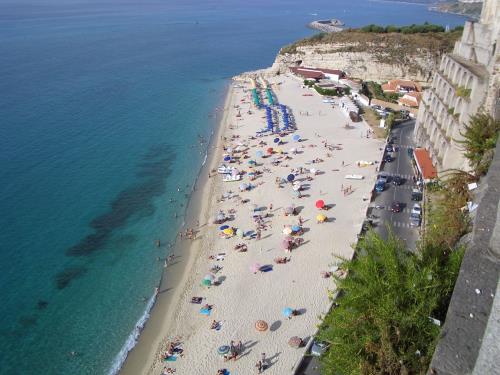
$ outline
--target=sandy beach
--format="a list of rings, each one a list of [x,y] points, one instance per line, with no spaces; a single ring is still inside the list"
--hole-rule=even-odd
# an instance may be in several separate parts
[[[156,305],[136,348],[130,353],[121,374],[189,374],[217,374],[218,369],[226,369],[228,374],[256,374],[256,362],[264,358],[265,374],[290,374],[305,349],[289,346],[290,337],[299,336],[305,343],[316,330],[320,316],[326,312],[331,302],[328,296],[336,288],[331,278],[325,277],[331,272],[339,272],[334,265],[338,258],[352,258],[352,246],[361,227],[377,172],[377,162],[381,156],[382,141],[367,137],[368,127],[364,122],[352,123],[337,104],[324,103],[323,98],[292,76],[284,75],[268,78],[275,100],[286,106],[295,119],[296,130],[280,138],[280,145],[274,142],[275,135],[256,136],[256,132],[266,127],[266,112],[255,108],[252,102],[250,81],[235,80],[228,91],[222,118],[206,168],[202,173],[191,206],[197,208],[186,217],[186,228],[193,228],[194,239],[182,239],[163,281]],[[214,172],[223,161],[224,155],[232,157],[225,165],[237,169],[242,175],[241,181],[223,182],[222,175]],[[226,361],[217,349],[232,342],[241,344],[236,359]],[[225,236],[220,229],[221,224],[234,229],[234,235]],[[255,325],[259,319],[267,323],[267,329],[259,331]],[[214,224],[214,218],[222,212],[225,218],[224,223]],[[289,319],[283,310],[288,307],[296,314]],[[201,285],[209,274],[214,285]],[[290,181],[300,183],[300,197]],[[346,175],[361,175],[363,179],[345,179]],[[294,225],[301,228],[290,234],[284,234]],[[317,200],[323,200],[326,208],[318,209]],[[288,207],[294,207],[294,214],[284,215]],[[202,297],[201,303],[192,303],[192,297]],[[360,161],[373,162],[373,165],[359,166]],[[318,215],[324,215],[327,221],[318,223]],[[247,184],[250,188],[240,192],[241,183]],[[277,258],[286,258],[286,263],[276,263]],[[175,349],[167,353],[172,342],[176,343]],[[236,245],[243,245],[244,251],[235,250]],[[300,135],[300,141],[293,141],[293,135]],[[287,250],[285,242],[296,244]],[[266,96],[261,95],[262,102],[267,103]],[[258,157],[260,151],[267,157]],[[286,181],[277,183],[277,177]]]

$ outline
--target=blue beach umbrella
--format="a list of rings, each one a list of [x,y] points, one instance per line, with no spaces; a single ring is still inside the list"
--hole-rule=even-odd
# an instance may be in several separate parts
[[[292,140],[297,142],[298,141],[301,139],[300,135],[296,134],[294,136],[293,134]]]
[[[274,143],[279,143],[280,142],[280,138],[275,138],[274,141]]]
[[[295,177],[295,176],[294,174],[290,174],[287,176],[287,180],[290,182],[294,181]]]
[[[264,156],[264,152],[262,150],[258,150],[256,153],[257,158],[258,157],[262,157]]]
[[[287,307],[283,309],[283,315],[288,318],[289,316],[290,318],[293,314],[293,309],[289,307]]]
[[[231,348],[227,345],[224,345],[220,346],[217,350],[218,354],[223,355],[228,353],[230,349]]]
[[[250,165],[255,165],[256,163],[256,161],[254,160],[249,160],[248,163]]]
[[[228,229],[230,227],[227,225],[223,225],[219,227],[219,231],[220,229],[221,231],[225,229]]]
[[[300,229],[300,226],[296,225],[292,225],[291,229],[292,229],[293,232],[297,232],[300,231],[301,227]]]
[[[226,161],[226,162],[231,160],[231,157],[229,156],[225,156],[223,160]]]

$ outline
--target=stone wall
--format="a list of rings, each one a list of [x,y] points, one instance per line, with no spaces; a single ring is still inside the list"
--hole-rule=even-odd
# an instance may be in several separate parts
[[[474,201],[480,205],[473,213],[474,221],[472,236],[465,253],[444,324],[429,370],[429,375],[472,375],[500,374],[500,264],[500,143],[498,141],[494,159],[486,177],[481,180]]]

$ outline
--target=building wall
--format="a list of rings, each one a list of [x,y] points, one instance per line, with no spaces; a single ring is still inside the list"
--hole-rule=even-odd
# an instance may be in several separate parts
[[[470,117],[482,109],[494,116],[500,116],[500,57],[497,46],[499,40],[500,20],[500,13],[490,12],[499,10],[500,0],[486,0],[483,7],[482,20],[488,23],[466,22],[461,40],[457,41],[453,53],[443,56],[438,69],[434,74],[430,88],[424,92],[416,123],[415,138],[416,144],[428,150],[439,171],[458,168],[457,169],[469,170],[460,142],[463,138],[464,126],[469,123]]]

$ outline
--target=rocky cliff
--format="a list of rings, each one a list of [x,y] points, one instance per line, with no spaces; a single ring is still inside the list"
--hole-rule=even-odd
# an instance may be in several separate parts
[[[397,33],[366,33],[348,30],[343,32],[330,34],[319,34],[311,38],[305,39],[283,48],[278,55],[271,70],[275,73],[286,73],[290,66],[303,66],[345,70],[349,77],[382,82],[396,78],[410,79],[422,82],[427,82],[431,79],[433,70],[437,70],[443,54],[451,51],[460,34],[454,33],[405,34]]]

